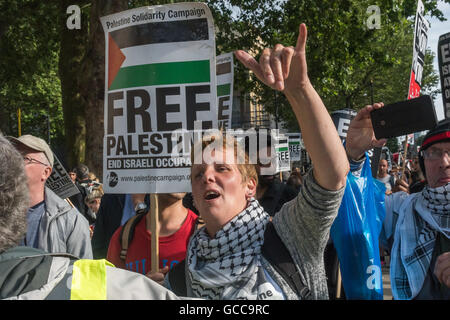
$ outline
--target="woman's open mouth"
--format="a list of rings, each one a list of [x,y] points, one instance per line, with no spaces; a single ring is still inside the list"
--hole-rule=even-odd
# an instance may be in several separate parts
[[[204,198],[205,200],[210,201],[218,198],[221,195],[217,192],[212,190],[205,192]]]

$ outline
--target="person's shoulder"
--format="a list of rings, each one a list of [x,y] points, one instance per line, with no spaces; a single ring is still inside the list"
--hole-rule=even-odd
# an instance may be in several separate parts
[[[420,197],[420,193],[409,194],[403,191],[399,191],[394,193],[393,193],[385,197],[385,204],[387,208],[391,208],[395,212],[399,212],[400,209],[406,201],[415,201],[415,200],[419,195]]]
[[[71,209],[75,209],[78,213],[78,210],[70,205],[68,202],[60,197],[48,187],[45,187],[44,196],[45,200],[46,210],[52,214],[57,214],[70,211]]]
[[[393,193],[385,198],[391,198],[391,201],[398,202],[402,202],[406,200],[407,199],[412,198],[418,196],[415,194],[410,194],[406,192],[402,191],[398,191],[398,192]]]

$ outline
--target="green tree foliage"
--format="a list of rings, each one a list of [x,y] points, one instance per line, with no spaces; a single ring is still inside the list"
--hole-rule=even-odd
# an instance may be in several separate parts
[[[56,3],[28,0],[9,1],[3,0],[0,5],[0,128],[5,134],[18,136],[18,125],[17,110],[21,108],[21,124],[22,134],[30,133],[48,140],[49,136],[51,141],[56,140],[55,144],[62,139],[64,127],[61,109],[61,98],[60,81],[58,75],[58,57],[59,45],[56,24]],[[48,121],[50,121],[50,136],[48,130]]]
[[[17,135],[17,109],[22,109],[22,133],[31,133],[44,138],[50,137],[54,150],[66,146],[70,165],[86,160],[87,164],[100,175],[103,128],[104,62],[104,35],[98,17],[134,7],[162,4],[181,1],[115,0],[66,0],[50,1],[28,0],[0,0],[0,127],[5,134]],[[291,0],[206,0],[215,19],[217,54],[242,49],[249,50],[257,56],[262,48],[280,43],[295,46],[299,22],[306,22],[309,33],[307,51],[310,78],[330,111],[347,107],[358,109],[371,101],[370,90],[371,82],[375,101],[393,102],[406,98],[412,56],[413,28],[416,0],[339,0],[305,1]],[[236,88],[245,92],[254,92],[267,111],[277,114],[293,128],[297,127],[293,115],[282,94],[277,94],[261,85],[238,63],[236,73]],[[68,17],[65,8],[70,4],[78,4],[82,9],[81,30],[66,30],[65,21]],[[432,69],[432,53],[427,55],[423,78],[423,92],[430,93],[438,78]],[[370,15],[366,10],[371,4],[380,7],[381,19],[380,29],[371,29],[366,26]],[[435,0],[424,0],[426,12],[444,20]],[[50,131],[46,128],[50,118]]]
[[[387,140],[386,146],[390,151],[390,152],[394,153],[399,151],[400,147],[399,145],[396,137],[395,137]]]
[[[308,0],[302,1],[289,0],[280,2],[272,1],[236,1],[216,2],[210,5],[214,8],[215,20],[218,25],[217,40],[219,51],[224,52],[240,48],[248,49],[254,52],[260,52],[261,48],[279,43],[295,45],[299,23],[304,22],[308,27],[307,55],[310,79],[330,111],[346,108],[358,109],[371,102],[371,83],[373,91],[374,101],[383,101],[389,103],[406,99],[412,58],[413,32],[415,9],[415,0],[411,9],[411,1],[390,1],[328,0],[318,1]],[[257,102],[261,103],[268,112],[279,115],[291,129],[296,129],[296,121],[283,95],[276,94],[247,75],[239,64],[236,77],[237,88],[242,88],[246,91],[256,92]],[[427,55],[423,78],[423,92],[427,93],[437,82],[438,77],[432,67],[432,56]],[[377,5],[380,9],[380,28],[369,28],[372,12],[366,10],[370,5]],[[436,7],[436,1],[425,1],[425,7],[432,15],[443,19],[442,14]],[[236,18],[232,23],[220,20],[217,15],[229,16],[234,11]],[[234,5],[234,10],[229,9]]]

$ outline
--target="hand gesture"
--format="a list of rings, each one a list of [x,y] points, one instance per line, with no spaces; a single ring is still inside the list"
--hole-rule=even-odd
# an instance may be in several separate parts
[[[265,48],[260,56],[259,63],[250,55],[246,52],[242,50],[238,50],[234,53],[238,60],[255,74],[258,79],[273,89],[287,93],[294,92],[309,83],[307,72],[306,54],[305,51],[307,35],[307,31],[305,23],[299,26],[299,34],[295,48],[291,47],[286,47],[280,44],[275,45],[274,49]]]
[[[332,120],[320,97],[310,83],[307,72],[306,51],[307,30],[305,24],[300,24],[298,37],[295,48],[288,47],[278,44],[272,49],[267,48],[262,52],[259,63],[247,53],[241,50],[235,52],[236,57],[249,69],[253,71],[258,79],[273,89],[283,92],[289,102],[301,129],[304,143],[314,165],[313,173],[317,183],[322,187],[329,190],[337,190],[344,187],[349,167],[346,155]]]
[[[159,272],[154,272],[150,271],[150,272],[146,274],[147,277],[163,286],[165,276],[169,271],[169,266],[165,266],[164,268],[159,270]]]
[[[371,111],[381,108],[385,105],[381,102],[373,105],[368,105],[359,111],[356,116],[351,122],[347,133],[346,144],[347,155],[353,160],[357,160],[363,156],[364,152],[375,147],[382,147],[386,143],[386,139],[377,140],[374,133],[370,116]]]
[[[409,184],[405,181],[402,179],[400,178],[395,181],[395,184],[392,190],[393,193],[401,191],[408,193],[409,193]]]

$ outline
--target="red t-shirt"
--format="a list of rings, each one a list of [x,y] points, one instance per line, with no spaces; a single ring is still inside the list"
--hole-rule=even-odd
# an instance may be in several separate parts
[[[106,259],[117,267],[144,274],[148,273],[151,268],[151,232],[146,229],[146,220],[144,217],[136,226],[133,239],[129,246],[126,261],[123,261],[120,257],[121,246],[119,238],[122,227],[118,228],[113,235],[110,242]],[[163,268],[167,265],[171,268],[178,263],[185,259],[187,247],[190,237],[193,234],[198,216],[189,209],[187,216],[181,228],[173,234],[169,236],[159,237],[159,267]]]

